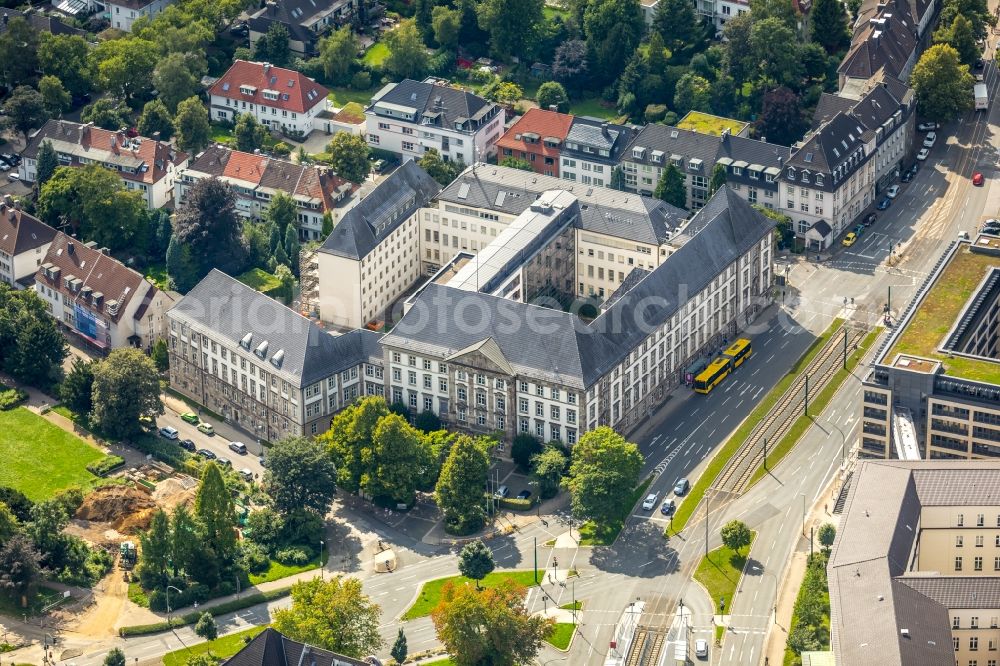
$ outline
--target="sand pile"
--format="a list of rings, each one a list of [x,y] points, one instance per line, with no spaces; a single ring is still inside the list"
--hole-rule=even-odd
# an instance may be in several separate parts
[[[88,495],[76,513],[75,518],[90,521],[110,523],[114,529],[124,534],[132,533],[137,529],[144,529],[148,524],[156,505],[152,498],[147,494],[127,486],[108,486],[97,489]]]

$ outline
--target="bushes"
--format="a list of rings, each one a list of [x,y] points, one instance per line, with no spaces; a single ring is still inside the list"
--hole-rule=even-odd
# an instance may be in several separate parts
[[[172,592],[169,596],[170,607],[174,609],[191,605],[196,601],[201,603],[210,598],[211,590],[206,586],[196,582],[185,588],[181,588],[177,583],[185,584],[182,579],[173,579],[170,584],[175,587],[182,589],[182,593]],[[167,595],[165,590],[156,589],[148,593],[149,607],[152,611],[163,612],[167,610]]]
[[[309,562],[312,558],[312,554],[304,547],[289,547],[277,551],[275,555],[275,559],[282,564],[293,566],[302,566]]]
[[[207,612],[213,616],[218,616],[240,610],[288,596],[292,587],[287,587],[276,590],[251,595],[213,606],[207,609],[191,612],[179,617],[172,618],[169,624],[165,621],[151,624],[122,627],[118,630],[121,637],[136,636],[166,631],[173,627],[178,627],[196,623],[203,613]],[[175,606],[173,596],[170,605]]]
[[[121,456],[113,455],[108,455],[103,458],[87,465],[86,469],[97,476],[104,476],[113,470],[125,464],[125,460]]]
[[[365,71],[360,71],[355,73],[351,81],[351,87],[356,90],[368,90],[372,85],[372,78],[369,72]]]
[[[20,389],[6,389],[1,391],[0,392],[0,411],[4,411],[12,409],[28,398],[28,394],[24,391]]]
[[[156,459],[169,465],[175,468],[179,468],[183,466],[188,456],[178,445],[170,441],[147,434],[143,434],[128,444],[134,448],[144,453],[151,455]]]
[[[242,566],[250,573],[255,574],[264,572],[270,567],[270,559],[265,549],[256,543],[250,542],[245,542],[242,547]]]
[[[786,649],[794,654],[794,663],[801,663],[799,655],[804,651],[828,649],[830,637],[829,630],[829,620],[830,608],[826,570],[828,555],[827,551],[820,551],[810,557],[803,582],[796,600]]]
[[[517,511],[528,511],[533,507],[534,503],[532,499],[506,498],[502,498],[499,502],[500,507],[506,509]]]
[[[526,471],[530,470],[531,460],[533,456],[542,452],[543,448],[542,442],[533,436],[526,434],[519,434],[513,439],[511,447],[511,454],[512,458],[522,470]]]

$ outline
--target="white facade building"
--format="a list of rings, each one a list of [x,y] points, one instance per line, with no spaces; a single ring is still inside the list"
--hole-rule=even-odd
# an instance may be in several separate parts
[[[107,3],[107,9],[112,27],[127,32],[131,32],[134,21],[143,16],[153,18],[164,10],[169,5],[175,0],[112,0]]]
[[[30,285],[56,234],[56,230],[23,211],[10,195],[5,195],[0,203],[0,280],[16,289],[23,289]]]

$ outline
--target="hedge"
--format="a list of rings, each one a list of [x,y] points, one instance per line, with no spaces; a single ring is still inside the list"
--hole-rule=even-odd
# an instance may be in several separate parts
[[[502,498],[499,503],[501,508],[517,511],[528,511],[533,507],[534,503],[531,499],[507,498]]]
[[[0,392],[0,411],[4,411],[12,409],[28,398],[28,394],[24,391],[20,389],[6,389],[1,391]]]
[[[181,616],[171,618],[170,622],[165,621],[151,624],[128,626],[119,628],[119,636],[124,637],[138,636],[166,631],[174,628],[196,623],[202,614],[206,612],[213,616],[217,616],[240,610],[288,596],[291,591],[291,586],[261,593],[256,593],[251,595],[187,613]]]
[[[125,464],[125,460],[121,456],[113,455],[108,455],[94,462],[87,465],[86,469],[95,475],[102,477],[121,466]]]
[[[183,465],[188,456],[179,445],[171,441],[148,434],[144,434],[128,443],[129,446],[149,455],[158,460],[178,469]]]

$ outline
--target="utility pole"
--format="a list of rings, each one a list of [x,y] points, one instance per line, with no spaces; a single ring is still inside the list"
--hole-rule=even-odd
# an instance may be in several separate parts
[[[709,538],[709,515],[710,497],[707,492],[712,489],[710,487],[706,492],[705,501],[706,499],[705,531],[705,556],[707,559],[709,550],[708,546]]]
[[[843,353],[843,369],[846,370],[848,369],[847,359],[848,349],[848,332],[846,328],[844,330]]]
[[[887,317],[891,312],[891,285],[889,285],[887,289],[888,289],[886,311]]]
[[[537,564],[538,560],[537,547],[537,536],[533,537],[534,549],[534,565],[533,569],[534,577],[534,582],[537,586],[538,582],[538,573]]]
[[[808,417],[809,393],[809,376],[805,374],[805,382],[804,387],[805,391],[804,408],[804,415]]]

